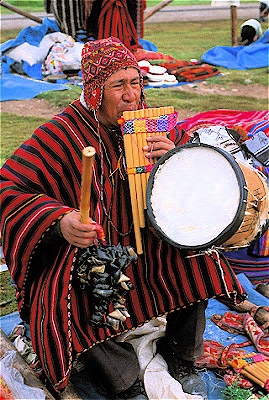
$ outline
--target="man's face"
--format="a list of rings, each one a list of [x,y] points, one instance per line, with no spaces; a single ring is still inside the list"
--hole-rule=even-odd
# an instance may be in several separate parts
[[[103,125],[110,127],[118,127],[119,125],[117,121],[122,115],[124,111],[132,111],[137,110],[141,93],[139,71],[134,68],[122,69],[112,74],[105,82],[102,103],[99,109],[98,118]]]

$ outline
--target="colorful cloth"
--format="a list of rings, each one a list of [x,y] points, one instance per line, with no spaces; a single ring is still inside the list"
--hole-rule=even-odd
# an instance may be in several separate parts
[[[229,364],[234,357],[239,358],[245,356],[246,354],[245,350],[242,350],[239,345],[233,344],[227,347],[213,340],[204,340],[204,355],[198,360],[194,363],[200,368],[207,368],[212,369],[216,372],[218,376],[222,376],[226,384],[229,385],[235,384],[240,387],[246,389],[253,387],[253,383],[249,381],[244,377],[234,372],[232,368]]]
[[[249,340],[240,345],[242,346],[246,346],[253,343],[258,352],[263,354],[269,357],[269,340],[268,323],[260,327],[255,321],[253,315],[246,313],[237,313],[227,311],[223,316],[214,314],[211,319],[216,325],[230,333],[236,333],[245,334]]]
[[[153,318],[208,298],[230,295],[232,299],[240,301],[245,298],[243,289],[223,256],[218,261],[215,254],[189,257],[189,252],[180,250],[159,239],[150,228],[142,229],[144,253],[126,269],[126,273],[134,287],[126,297],[126,306],[130,316],[116,332],[105,327],[94,330],[89,322],[92,304],[90,293],[81,289],[74,275],[74,265],[77,249],[63,240],[49,245],[43,238],[57,220],[66,213],[79,208],[81,171],[81,150],[88,145],[96,148],[91,195],[92,218],[103,227],[108,244],[130,245],[135,248],[128,180],[122,156],[124,152],[122,134],[100,127],[98,132],[94,113],[87,110],[79,101],[75,101],[63,112],[36,130],[32,138],[20,147],[2,168],[3,189],[2,196],[2,233],[5,258],[17,290],[17,297],[21,318],[30,322],[33,347],[47,376],[56,390],[61,391],[66,387],[71,371],[75,355],[84,351],[95,344],[134,328]],[[186,143],[188,137],[176,127],[169,136],[178,145]]]
[[[139,71],[141,83],[141,103],[142,109],[145,99],[143,88],[143,78],[136,60],[134,56],[118,39],[111,37],[95,41],[91,41],[86,43],[82,51],[82,58],[81,62],[82,66],[82,75],[84,83],[84,95],[87,106],[91,109],[97,110],[101,104],[103,92],[103,86],[106,80],[116,71],[122,68],[131,67],[135,68]]]
[[[256,132],[261,130],[265,132],[265,133],[269,133],[269,112],[265,110],[259,111],[242,111],[222,109],[217,109],[219,110],[214,110],[197,114],[193,117],[181,122],[180,121],[181,126],[188,134],[192,134],[196,130],[200,128],[215,125],[222,125],[227,127],[231,129],[235,127],[240,127],[244,129],[248,134],[249,138],[253,136]]]
[[[100,14],[98,22],[99,27],[98,38],[99,39],[107,38],[111,36],[118,38],[130,51],[135,51],[139,45],[137,32],[133,21],[130,14],[126,0],[103,0]],[[140,26],[141,29],[141,23]]]
[[[63,69],[63,63],[65,62],[66,58],[65,54],[67,53],[70,48],[74,46],[75,41],[74,40],[71,36],[67,36],[65,40],[64,40],[60,43],[56,43],[50,48],[49,53],[44,62],[42,65],[42,74],[43,76],[59,74],[64,72]]]

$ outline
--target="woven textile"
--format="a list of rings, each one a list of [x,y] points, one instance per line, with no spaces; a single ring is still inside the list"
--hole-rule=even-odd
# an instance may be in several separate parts
[[[84,94],[85,100],[89,108],[97,110],[100,105],[102,100],[103,86],[106,80],[115,72],[123,68],[131,67],[135,68],[140,72],[140,69],[134,56],[118,39],[111,37],[86,43],[82,51],[82,73],[84,84]],[[143,104],[145,99],[143,88],[143,76],[140,74],[141,85],[141,104]]]
[[[46,9],[53,13],[60,31],[69,35],[75,37],[79,30],[83,29],[85,16],[84,15],[84,1],[78,0],[64,0],[66,1],[58,0],[49,0],[45,5]]]
[[[138,47],[138,37],[136,29],[133,21],[130,15],[128,7],[126,0],[103,0],[100,14],[98,22],[99,28],[98,39],[106,38],[112,36],[116,37],[131,51],[135,51]]]
[[[81,150],[88,145],[96,148],[91,195],[92,218],[103,226],[108,244],[135,245],[128,180],[123,164],[117,165],[123,150],[122,134],[101,128],[98,137],[95,117],[79,101],[75,101],[62,113],[36,130],[34,136],[21,146],[2,168],[3,189],[2,196],[2,231],[4,252],[7,264],[17,288],[17,298],[22,319],[30,320],[33,347],[47,376],[56,390],[63,390],[66,386],[71,372],[74,356],[97,343],[141,325],[146,321],[201,300],[228,293],[241,301],[244,297],[243,289],[223,256],[218,264],[214,254],[188,257],[189,253],[172,247],[160,239],[149,229],[142,233],[144,253],[128,267],[126,273],[135,288],[126,295],[126,305],[130,316],[115,333],[107,328],[93,329],[89,322],[92,302],[90,293],[82,290],[74,276],[74,262],[76,255],[76,248],[63,241],[47,244],[43,238],[53,223],[65,213],[79,208],[81,172]],[[169,135],[176,145],[184,144],[189,138],[176,127]],[[100,152],[102,148],[103,162]]]

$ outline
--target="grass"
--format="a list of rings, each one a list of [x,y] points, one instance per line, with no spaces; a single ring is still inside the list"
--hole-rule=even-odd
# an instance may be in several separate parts
[[[17,302],[15,296],[15,289],[14,285],[11,284],[10,279],[10,275],[9,271],[5,271],[0,273],[0,290],[1,294],[0,305],[0,316],[7,315],[13,312],[17,311]]]
[[[1,165],[9,157],[14,153],[15,149],[19,147],[21,143],[28,139],[36,128],[47,121],[45,118],[20,116],[15,114],[3,113],[1,115],[1,128],[2,132],[1,137]]]
[[[231,89],[231,96],[226,96],[213,94],[203,96],[193,93],[189,93],[172,88],[160,89],[146,89],[147,102],[150,107],[173,105],[176,110],[188,109],[197,113],[214,109],[224,108],[238,110],[256,110],[267,109],[268,105],[267,99],[258,99],[250,97],[234,96],[232,90],[234,84],[247,85],[250,80],[253,84],[268,85],[268,75],[267,68],[256,69],[243,71],[239,70],[228,70],[220,67],[221,76],[206,79],[207,84],[214,86],[219,85],[227,89]],[[179,22],[156,24],[145,24],[145,33],[144,38],[154,43],[160,52],[171,55],[179,60],[188,60],[192,58],[200,59],[204,52],[217,45],[231,45],[230,21],[207,21],[205,22]],[[5,113],[1,113],[1,165],[15,150],[21,143],[31,136],[34,129],[47,120],[40,117],[26,117]],[[17,310],[14,292],[14,288],[9,282],[9,272],[0,273],[1,302],[0,300],[0,316],[8,314]],[[49,92],[38,95],[37,98],[49,100],[52,105],[64,108],[80,95],[81,89],[77,86],[71,86],[71,90]],[[17,36],[20,30],[1,31],[1,39],[2,43]],[[31,12],[35,4],[43,5],[43,1],[28,1],[17,3],[17,7],[29,5]],[[205,2],[195,1],[191,3],[200,4]],[[266,24],[262,24],[265,32],[267,28]],[[174,4],[183,2],[174,0]],[[147,6],[154,2],[148,1]],[[15,0],[8,3],[15,4]],[[156,4],[160,2],[153,0]]]

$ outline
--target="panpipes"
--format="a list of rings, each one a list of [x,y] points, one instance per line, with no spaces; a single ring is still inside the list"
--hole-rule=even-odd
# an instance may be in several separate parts
[[[143,254],[141,234],[140,228],[145,227],[144,211],[146,208],[146,188],[149,175],[156,160],[147,158],[144,154],[143,147],[149,145],[145,138],[157,135],[161,135],[165,136],[176,126],[178,113],[174,111],[174,106],[144,109],[133,111],[125,111],[119,121],[123,135],[128,177],[130,190],[134,229],[136,241],[136,250],[138,254]],[[154,150],[154,144],[151,150]]]
[[[233,368],[236,372],[242,374],[252,381],[268,391],[269,391],[269,360],[265,356],[261,354],[252,353],[248,353],[240,358],[234,358],[228,362]]]

